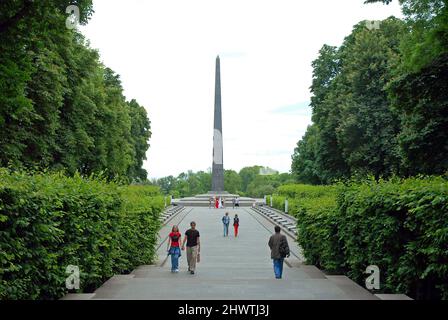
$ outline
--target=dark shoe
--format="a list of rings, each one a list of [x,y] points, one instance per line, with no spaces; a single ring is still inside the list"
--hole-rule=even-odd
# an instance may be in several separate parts
[[[190,271],[190,274],[194,275],[196,273],[194,271]]]

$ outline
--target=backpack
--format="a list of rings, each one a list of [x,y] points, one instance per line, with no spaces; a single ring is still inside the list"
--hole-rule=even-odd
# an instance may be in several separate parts
[[[282,237],[280,241],[279,250],[279,252],[282,258],[284,258],[290,255],[290,250],[287,242],[286,237]]]

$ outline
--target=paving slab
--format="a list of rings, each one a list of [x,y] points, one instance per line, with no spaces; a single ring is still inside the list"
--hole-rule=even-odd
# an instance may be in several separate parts
[[[161,229],[158,252],[161,265],[145,265],[137,268],[129,275],[111,277],[90,299],[175,300],[195,299],[200,300],[299,300],[317,299],[322,300],[379,299],[355,284],[339,279],[329,279],[320,270],[313,266],[304,265],[297,244],[290,238],[290,245],[295,254],[290,257],[284,267],[283,279],[275,279],[270,252],[267,244],[275,226],[259,214],[250,209],[241,208],[236,210],[230,209],[187,208]],[[201,236],[201,261],[197,266],[197,273],[193,276],[187,272],[186,253],[180,258],[180,272],[175,274],[170,272],[171,264],[166,255],[165,240],[173,224],[178,224],[182,235],[188,229],[190,221],[195,221]],[[221,217],[228,211],[232,219],[236,212],[240,219],[239,237],[233,237],[233,229],[231,225],[229,237],[224,237]]]
[[[408,296],[404,294],[375,294],[375,296],[382,300],[414,300]]]

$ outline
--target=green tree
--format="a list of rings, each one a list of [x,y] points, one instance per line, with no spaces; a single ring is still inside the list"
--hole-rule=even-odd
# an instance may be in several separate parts
[[[247,191],[248,185],[254,180],[257,175],[259,175],[260,171],[263,167],[261,166],[255,166],[251,167],[247,167],[243,168],[239,171],[239,174],[242,180],[242,190],[245,194]]]
[[[235,171],[231,170],[225,170],[224,173],[224,184],[226,191],[227,191],[232,194],[237,194],[241,192],[242,190],[242,179],[240,175]]]
[[[394,78],[388,86],[394,109],[399,114],[401,122],[401,131],[398,137],[403,166],[407,175],[412,175],[420,173],[429,174],[440,174],[448,171],[448,102],[446,93],[447,89],[448,25],[448,4],[446,0],[400,0],[409,30],[401,42],[401,61]]]
[[[135,99],[134,99],[127,103],[129,108],[131,120],[131,144],[133,147],[133,162],[129,168],[127,176],[137,180],[143,181],[147,179],[147,171],[143,167],[143,161],[146,160],[146,153],[149,147],[149,140],[151,136],[151,128],[147,113],[144,107],[139,105]]]
[[[341,70],[341,78],[345,84],[342,90],[336,94],[345,101],[341,104],[341,116],[340,123],[336,129],[337,138],[345,161],[350,168],[351,174],[359,174],[364,175],[373,174],[376,178],[398,173],[400,161],[396,136],[399,131],[399,121],[397,115],[392,112],[387,92],[385,88],[392,77],[392,70],[397,66],[399,59],[399,43],[405,29],[403,22],[395,18],[391,18],[382,21],[380,30],[370,30],[366,28],[355,27],[355,31],[351,42],[343,48],[344,61]]]
[[[317,125],[313,124],[314,125],[309,126],[303,138],[299,141],[292,157],[292,166],[291,171],[295,178],[297,182],[313,184],[321,184],[320,174],[319,170],[317,166],[317,146],[319,135],[318,129]]]
[[[324,45],[320,51],[319,56],[313,63],[313,77],[311,106],[313,110],[313,124],[298,144],[293,156],[292,171],[298,181],[312,184],[327,183],[354,175],[367,175],[372,174],[377,178],[394,174],[399,172],[400,158],[397,137],[400,127],[399,116],[392,110],[386,87],[394,75],[394,71],[400,60],[400,42],[407,29],[402,21],[392,17],[381,22],[381,30],[369,30],[363,21],[355,26],[352,33],[346,38],[340,48]]]
[[[340,55],[336,47],[324,45],[319,53],[319,57],[312,63],[313,69],[313,80],[311,88],[312,97],[311,102],[313,113],[312,119],[318,129],[318,137],[315,147],[315,165],[318,175],[318,179],[325,183],[329,183],[333,180],[346,176],[349,172],[349,168],[343,157],[342,150],[337,140],[336,129],[339,125],[341,117],[341,108],[344,96],[338,94],[338,91],[343,90],[343,84],[340,78],[341,60]]]
[[[111,179],[116,176],[137,180],[146,179],[146,173],[142,168],[150,132],[150,124],[144,109],[134,101],[126,103],[119,76],[101,64],[98,52],[90,48],[80,33],[65,28],[66,17],[65,8],[70,4],[78,5],[81,12],[81,22],[86,24],[92,12],[92,2],[87,0],[69,1],[51,1],[7,0],[0,2],[0,165],[29,166],[62,169],[71,174],[77,171],[83,174],[106,171]]]

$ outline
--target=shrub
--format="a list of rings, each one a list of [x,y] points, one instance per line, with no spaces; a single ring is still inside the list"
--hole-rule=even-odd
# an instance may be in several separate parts
[[[411,178],[406,180],[370,181],[362,184],[356,183],[346,187],[339,197],[339,231],[338,236],[344,244],[347,266],[351,277],[359,281],[365,278],[364,271],[367,265],[375,264],[380,266],[383,290],[390,292],[405,292],[418,299],[448,298],[448,182],[442,178]]]
[[[279,210],[284,211],[285,207],[285,200],[288,199],[288,213],[294,216],[296,216],[299,211],[302,207],[302,204],[307,205],[311,200],[311,203],[319,203],[321,198],[324,199],[328,199],[328,197],[332,197],[336,198],[336,186],[317,186],[298,184],[293,185],[285,185],[278,188],[276,193],[273,197],[273,207]]]
[[[333,186],[326,195],[319,195],[320,190],[311,188],[309,193],[299,191],[308,189],[301,186],[295,187],[288,186],[284,192],[301,196],[292,200],[297,207],[298,229],[298,242],[304,250],[304,255],[307,261],[331,272],[342,272],[364,286],[366,266],[378,265],[381,272],[381,286],[383,292],[405,293],[416,299],[448,299],[448,181],[440,176],[423,178],[395,179],[388,180],[357,182],[342,186]]]
[[[81,273],[81,292],[90,292],[100,285],[108,278],[116,273],[132,270],[135,266],[143,262],[150,263],[153,258],[157,231],[159,227],[158,213],[162,210],[157,196],[145,205],[135,201],[136,209],[129,203],[134,190],[108,183],[100,178],[83,178],[78,175],[67,177],[60,173],[42,173],[32,174],[21,172],[11,172],[6,169],[0,169],[0,299],[54,299],[62,297],[67,291],[65,288],[66,270],[67,265],[78,265]]]
[[[308,263],[315,265],[330,272],[335,272],[340,273],[344,271],[344,257],[342,251],[342,245],[336,236],[338,232],[338,224],[336,219],[337,211],[336,198],[333,196],[318,197],[319,200],[311,199],[303,200],[300,204],[297,213],[297,239],[298,243],[303,249],[304,256]]]

